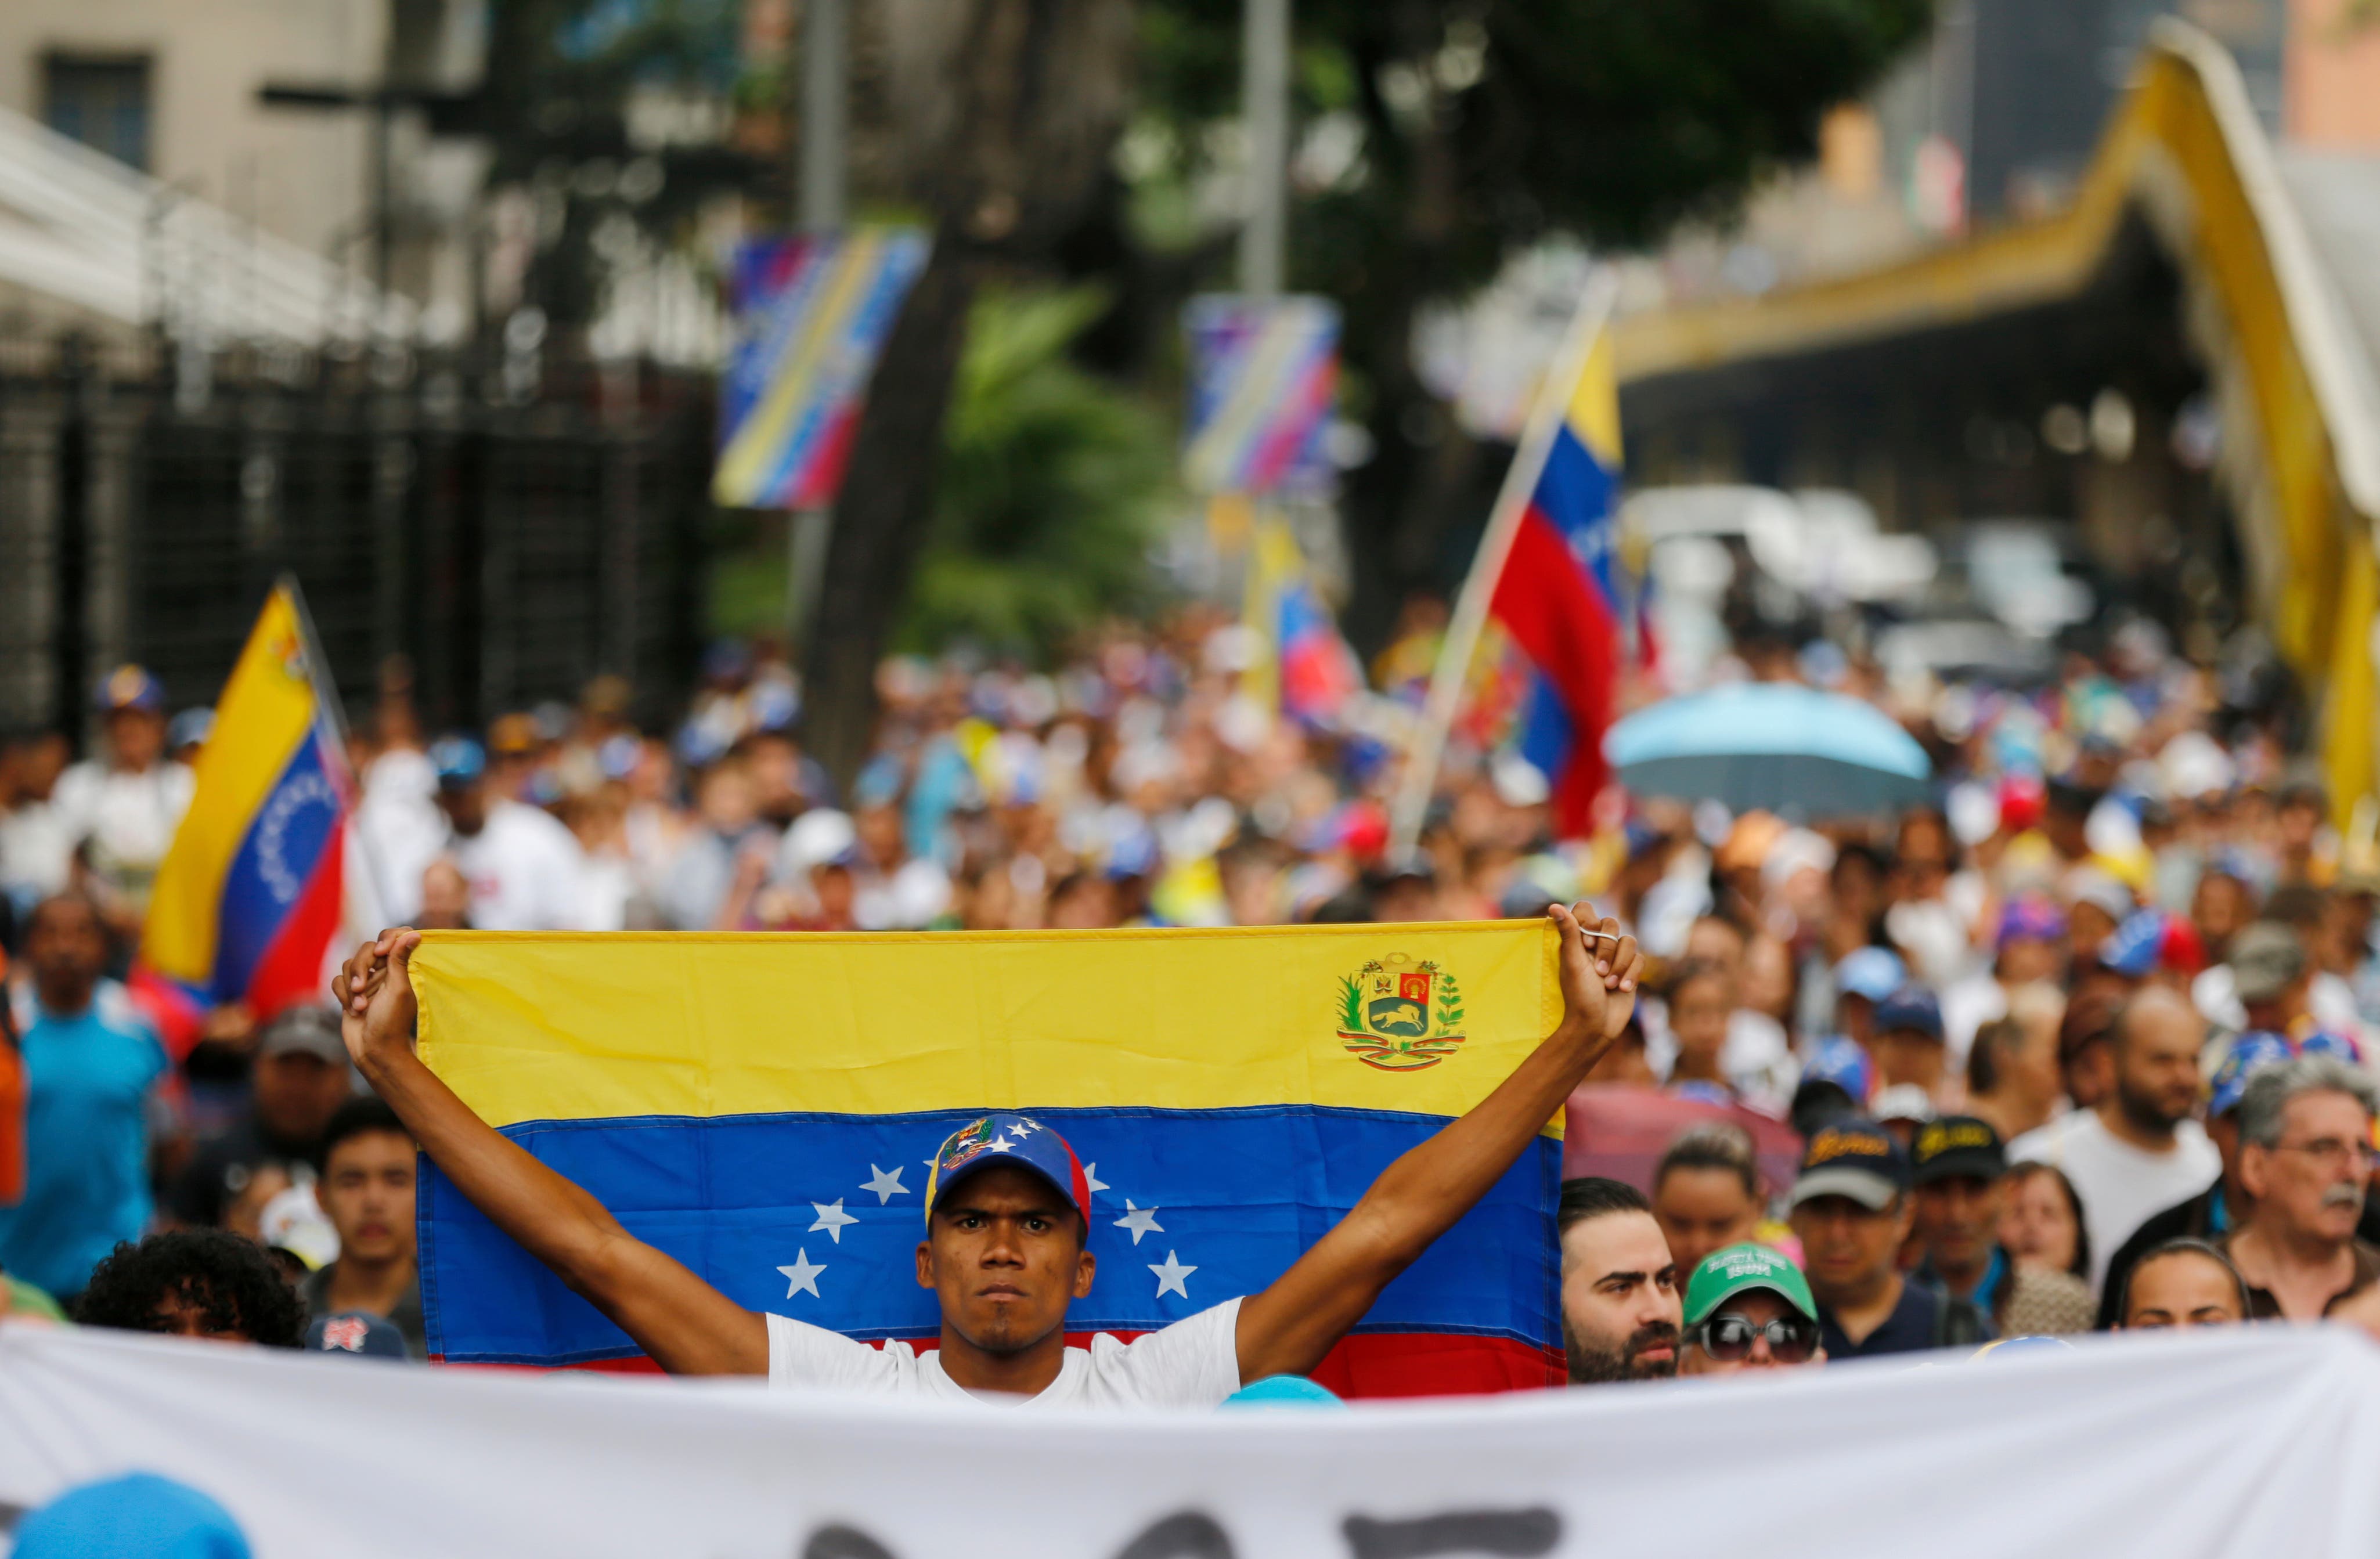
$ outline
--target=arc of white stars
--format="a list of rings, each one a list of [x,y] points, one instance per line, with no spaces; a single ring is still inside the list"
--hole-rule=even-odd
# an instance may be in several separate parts
[[[1195,1265],[1185,1265],[1179,1263],[1177,1253],[1170,1249],[1166,1261],[1163,1264],[1149,1263],[1148,1268],[1158,1278],[1157,1298],[1160,1299],[1170,1291],[1187,1299],[1185,1282],[1187,1276],[1199,1269]]]
[[[889,1170],[879,1167],[870,1162],[871,1178],[862,1183],[860,1189],[876,1193],[879,1197],[880,1206],[886,1204],[892,1196],[909,1194],[908,1189],[902,1182],[903,1168],[897,1166]]]
[[[831,1204],[811,1203],[819,1215],[807,1232],[817,1232],[822,1230],[829,1232],[834,1242],[839,1245],[842,1228],[858,1221],[856,1217],[844,1212],[843,1199],[838,1199]]]
[[[806,1291],[813,1297],[820,1297],[817,1283],[817,1276],[827,1269],[827,1263],[811,1263],[805,1249],[797,1250],[796,1263],[792,1265],[779,1265],[776,1270],[790,1280],[785,1298],[790,1299],[797,1293]]]
[[[1144,1234],[1149,1232],[1164,1232],[1154,1215],[1162,1209],[1154,1206],[1147,1209],[1137,1208],[1131,1200],[1127,1198],[1125,1215],[1114,1221],[1113,1227],[1129,1229],[1135,1248]]]

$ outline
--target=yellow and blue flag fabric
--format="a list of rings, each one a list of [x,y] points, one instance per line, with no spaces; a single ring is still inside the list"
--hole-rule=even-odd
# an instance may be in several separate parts
[[[354,793],[331,702],[311,659],[296,586],[286,580],[273,590],[219,699],[213,728],[197,760],[193,798],[155,878],[141,949],[142,973],[161,977],[200,1006],[243,1001],[260,1020],[321,993],[327,949],[342,921],[345,838]]]
[[[430,933],[414,959],[423,1059],[485,1120],[601,1200],[632,1233],[679,1260],[736,1302],[868,1339],[937,1337],[937,1303],[913,1275],[928,1175],[945,1137],[990,1110],[1022,1111],[1064,1136],[1084,1165],[1098,1278],[1069,1312],[1068,1332],[1136,1335],[1269,1285],[1344,1215],[1389,1163],[1481,1101],[1560,1018],[1554,934],[1541,922],[1381,926],[782,936]],[[1558,1122],[1552,1122],[1480,1203],[1394,1284],[1317,1376],[1342,1395],[1425,1395],[1547,1385],[1562,1378],[1554,1218],[1561,1167]],[[499,1231],[426,1163],[419,1200],[420,1279],[431,1354],[451,1361],[649,1368],[628,1338]]]

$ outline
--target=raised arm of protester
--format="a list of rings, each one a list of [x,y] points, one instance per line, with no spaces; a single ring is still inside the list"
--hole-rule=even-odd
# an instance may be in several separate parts
[[[692,1374],[765,1373],[769,1365],[769,1343],[764,1318],[734,1303],[675,1260],[634,1238],[592,1196],[485,1123],[418,1058],[412,1046],[419,1010],[408,963],[422,937],[404,927],[364,944],[334,980],[346,1046],[363,1075],[403,1120],[425,1153],[492,1222],[617,1324],[666,1372]]]
[[[1617,923],[1608,918],[1590,925],[1559,904],[1548,908],[1560,931],[1560,975],[1566,1010],[1560,1025],[1486,1100],[1390,1164],[1345,1217],[1267,1288],[1243,1300],[1236,1325],[1237,1352],[1243,1380],[1308,1372],[1366,1314],[1384,1288],[1476,1203],[1515,1161],[1618,1036],[1633,1010],[1642,959],[1633,938],[1619,937]]]
[[[1245,1380],[1309,1370],[1368,1310],[1382,1289],[1469,1210],[1521,1154],[1626,1023],[1642,964],[1636,946],[1608,919],[1592,928],[1557,905],[1563,1021],[1483,1103],[1390,1165],[1342,1221],[1268,1288],[1125,1344],[1101,1336],[1089,1350],[1065,1346],[1066,1301],[1088,1294],[1097,1267],[1087,1247],[1088,1193],[1078,1160],[1054,1131],[1024,1121],[1029,1142],[994,1141],[1014,1117],[990,1116],[954,1133],[938,1154],[927,1233],[917,1251],[917,1281],[935,1290],[942,1315],[941,1348],[921,1357],[903,1343],[874,1348],[787,1318],[746,1311],[673,1259],[634,1239],[596,1200],[480,1120],[412,1051],[418,1009],[408,967],[419,933],[395,929],[359,949],[334,981],[347,1045],[359,1068],[443,1171],[490,1219],[612,1320],[664,1369],[678,1373],[766,1373],[780,1383],[953,1394],[994,1390],[1082,1401],[1213,1403]]]

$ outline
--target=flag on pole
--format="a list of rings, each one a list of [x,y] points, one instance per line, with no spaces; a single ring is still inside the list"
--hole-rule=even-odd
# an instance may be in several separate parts
[[[195,792],[155,880],[141,950],[141,964],[206,1005],[243,1001],[260,1021],[321,992],[326,954],[343,916],[345,837],[356,792],[338,733],[335,698],[325,684],[294,580],[274,586],[223,692],[213,729],[197,761]]]
[[[1480,1102],[1532,1053],[1562,1012],[1550,924],[782,936],[431,933],[415,957],[422,1058],[479,1115],[735,1301],[868,1339],[937,1336],[934,1297],[914,1281],[929,1163],[948,1133],[990,1110],[1021,1111],[1066,1138],[1085,1166],[1097,1282],[1068,1311],[1069,1331],[1134,1336],[1268,1286],[1340,1219],[1390,1161]],[[1548,1385],[1562,1378],[1554,1215],[1561,1153],[1557,1118],[1472,1210],[1396,1281],[1316,1375],[1355,1395],[1412,1395]],[[420,1284],[431,1354],[454,1361],[650,1367],[630,1339],[490,1223],[426,1160],[419,1191]]]
[[[759,240],[743,246],[735,260],[733,291],[739,326],[722,384],[722,447],[712,483],[715,501],[732,506],[784,509],[821,508],[832,502],[844,471],[867,383],[907,292],[926,265],[930,242],[921,231],[898,228],[863,228],[845,234]]]
[[[1415,848],[1448,739],[1469,695],[1494,703],[1465,724],[1483,743],[1510,739],[1549,780],[1555,824],[1566,838],[1589,832],[1593,803],[1607,776],[1600,745],[1613,711],[1622,641],[1614,542],[1621,449],[1615,368],[1608,323],[1617,284],[1605,272],[1590,281],[1539,394],[1451,618],[1391,812],[1390,847],[1400,852]]]
[[[1601,742],[1612,717],[1621,651],[1621,597],[1615,574],[1615,519],[1621,457],[1616,386],[1610,336],[1600,331],[1572,384],[1548,388],[1562,396],[1561,412],[1489,595],[1489,615],[1533,672],[1519,715],[1517,748],[1551,781],[1557,825],[1566,837],[1586,832],[1592,803],[1607,779]]]

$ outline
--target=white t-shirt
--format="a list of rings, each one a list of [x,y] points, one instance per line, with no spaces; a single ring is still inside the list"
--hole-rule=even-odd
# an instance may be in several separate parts
[[[194,793],[195,777],[189,767],[166,760],[141,771],[118,770],[94,760],[73,765],[59,777],[51,804],[71,845],[90,840],[92,864],[103,878],[120,890],[144,898]]]
[[[2146,1152],[2117,1137],[2094,1111],[2078,1110],[2058,1118],[2016,1139],[2008,1148],[2010,1164],[2045,1163],[2063,1170],[2081,1199],[2091,1251],[2091,1281],[2095,1291],[2101,1287],[2111,1257],[2147,1218],[2205,1190],[2222,1171],[2219,1153],[2198,1122],[2185,1119],[2177,1127],[2175,1147],[2162,1154]]]
[[[453,853],[469,886],[471,923],[475,928],[490,930],[555,930],[617,929],[592,924],[581,890],[583,854],[571,831],[549,814],[520,803],[491,798],[484,824],[476,835],[454,840]]]
[[[953,1382],[941,1368],[939,1349],[919,1353],[905,1341],[887,1341],[879,1348],[814,1325],[772,1313],[767,1316],[771,1385],[920,1396],[934,1399],[1038,1408],[1214,1407],[1240,1387],[1235,1325],[1241,1300],[1235,1298],[1126,1344],[1105,1333],[1094,1335],[1090,1348],[1067,1348],[1057,1380],[1037,1396],[1020,1399],[992,1394],[978,1395]]]

